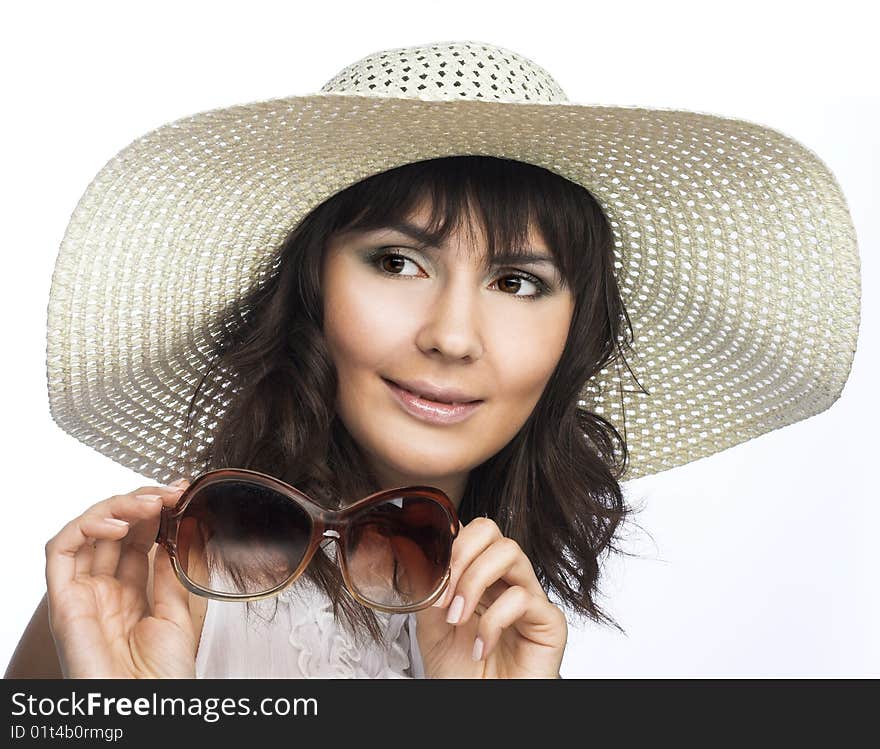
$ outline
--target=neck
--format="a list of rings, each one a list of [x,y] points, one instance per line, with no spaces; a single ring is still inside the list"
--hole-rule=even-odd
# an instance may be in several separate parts
[[[467,472],[449,475],[427,477],[423,475],[417,475],[402,473],[389,466],[374,459],[369,462],[378,481],[380,490],[406,486],[423,485],[431,486],[441,489],[449,498],[457,510],[462,498],[469,474]]]

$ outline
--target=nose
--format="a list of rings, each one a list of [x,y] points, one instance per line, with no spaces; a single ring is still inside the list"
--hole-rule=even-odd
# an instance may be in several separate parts
[[[457,279],[451,278],[445,283],[432,302],[426,314],[426,319],[419,332],[416,343],[421,350],[429,354],[435,350],[452,359],[479,359],[482,355],[481,324],[478,293],[479,289],[474,288],[470,277]]]

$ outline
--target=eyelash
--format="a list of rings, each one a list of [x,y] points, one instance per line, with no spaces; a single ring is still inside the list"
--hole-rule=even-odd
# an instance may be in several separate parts
[[[516,294],[506,294],[522,301],[534,301],[547,295],[550,291],[550,287],[538,277],[520,270],[517,270],[511,273],[506,273],[503,277],[514,277],[521,278],[535,285],[537,290],[536,294],[523,296]],[[381,272],[383,275],[395,277],[405,277],[400,274],[387,272],[379,265],[380,261],[388,257],[397,257],[418,264],[415,260],[398,252],[389,251],[383,248],[370,252],[367,258],[367,262]]]

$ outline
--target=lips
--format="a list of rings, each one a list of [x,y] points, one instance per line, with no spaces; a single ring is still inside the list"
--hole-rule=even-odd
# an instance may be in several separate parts
[[[445,388],[436,386],[426,382],[414,381],[393,380],[383,378],[386,382],[399,388],[426,401],[453,406],[473,404],[483,401],[455,388]]]
[[[456,424],[467,419],[481,407],[483,400],[478,400],[465,403],[444,403],[424,398],[398,385],[393,381],[382,378],[394,398],[403,410],[418,420],[439,425],[447,425]]]
[[[430,402],[453,406],[458,405],[462,405],[475,401],[457,401],[445,400],[435,397],[431,397],[412,389],[404,387],[398,383],[391,381],[391,382],[407,392],[418,397],[419,398]]]

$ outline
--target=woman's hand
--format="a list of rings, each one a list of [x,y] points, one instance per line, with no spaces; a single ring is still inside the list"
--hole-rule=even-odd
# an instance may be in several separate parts
[[[163,547],[157,547],[154,569],[152,611],[148,600],[149,554],[157,533],[162,505],[174,506],[186,485],[179,487],[147,486],[98,502],[65,526],[46,546],[46,573],[50,630],[54,638],[63,675],[68,678],[195,678],[196,640],[188,603],[188,592],[178,581]],[[136,495],[155,495],[140,500]]]
[[[561,609],[549,601],[535,574],[532,564],[515,541],[502,535],[497,525],[491,519],[479,517],[462,527],[453,544],[450,581],[444,594],[434,606],[416,612],[418,642],[427,678],[558,678],[567,638],[567,620]],[[456,608],[454,601],[460,595],[464,601],[457,623],[449,623],[446,616]],[[476,638],[482,640],[482,654],[479,660],[473,659]]]

